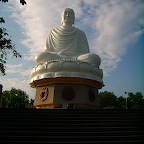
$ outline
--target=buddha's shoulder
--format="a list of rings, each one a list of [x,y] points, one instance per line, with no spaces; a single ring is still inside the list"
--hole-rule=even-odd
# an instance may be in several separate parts
[[[85,35],[85,33],[80,29],[74,26],[70,27],[72,28],[65,29],[61,27],[53,28],[50,33],[55,33],[66,32],[70,33],[68,32],[72,33],[75,33],[76,32],[82,35]]]
[[[78,28],[76,28],[78,32],[79,31],[80,33],[84,33],[84,31]]]

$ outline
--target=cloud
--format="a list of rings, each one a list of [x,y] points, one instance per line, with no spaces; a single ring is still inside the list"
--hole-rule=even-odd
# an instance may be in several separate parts
[[[14,65],[10,64],[12,65],[8,64],[5,66],[7,67],[6,72],[8,74],[13,74],[18,77],[18,76],[22,78],[30,77],[31,69],[32,68],[27,68],[26,69],[25,64],[21,63],[22,64],[12,64]]]
[[[24,38],[21,40],[22,44],[26,46],[28,50],[27,54],[24,54],[24,59],[28,61],[30,60],[34,61],[34,56],[41,52],[44,47],[47,35],[51,29],[60,26],[60,12],[66,7],[70,7],[75,10],[76,20],[75,25],[86,33],[89,43],[91,52],[97,53],[101,57],[102,61],[101,67],[104,72],[104,76],[110,75],[113,70],[116,69],[123,56],[130,48],[130,46],[138,40],[140,36],[144,34],[144,21],[143,17],[144,11],[144,0],[125,0],[124,2],[120,0],[96,0],[71,0],[73,1],[65,0],[56,0],[58,1],[50,0],[27,0],[27,5],[25,6],[20,5],[18,1],[10,1],[12,5],[9,9],[10,9],[12,15],[20,27]],[[30,75],[30,68],[25,69],[24,64],[18,64],[20,65],[10,67],[8,71],[10,73],[15,72],[18,67],[20,69],[17,71],[24,80],[24,77]],[[12,80],[15,87],[19,80],[19,79],[18,78]],[[29,92],[29,87],[25,86]]]
[[[17,73],[21,72],[22,68],[23,65],[21,64],[11,65],[7,64],[6,67],[7,67],[7,71],[5,72],[10,73]]]
[[[27,5],[25,6],[19,6],[19,3],[17,2],[14,3],[13,8],[13,17],[16,18],[16,22],[19,24],[22,29],[23,32],[22,32],[25,37],[26,38],[22,40],[22,44],[24,44],[29,50],[29,55],[25,56],[25,59],[30,60],[34,60],[34,56],[43,50],[45,44],[46,38],[51,29],[55,27],[59,26],[60,22],[60,13],[66,6],[68,2],[67,0],[51,1],[53,0],[46,1],[46,0],[42,2],[41,0],[31,1],[32,0],[27,0]],[[69,2],[71,3],[71,7],[79,5],[80,1],[74,0],[73,2]],[[78,12],[79,6],[77,9],[78,14],[79,13],[81,12]]]
[[[2,83],[1,80],[0,79],[0,84],[1,82],[3,86],[3,92],[5,90],[9,90],[13,87],[17,89],[20,89],[26,92],[26,93],[30,96],[28,97],[34,99],[35,95],[34,96],[35,90],[36,89],[32,89],[29,85],[29,80],[25,80],[17,78],[6,78],[2,80]]]
[[[17,64],[13,65],[8,64],[6,65],[7,69],[6,72],[6,76],[2,77],[1,76],[0,82],[3,86],[3,90],[9,90],[13,87],[17,89],[20,89],[26,92],[29,96],[29,98],[30,98],[34,99],[35,95],[35,89],[30,87],[30,78],[31,68],[27,67],[28,68],[24,67],[27,65],[22,63],[21,64]]]
[[[117,67],[119,62],[122,58],[122,56],[126,53],[128,48],[139,39],[141,35],[144,34],[144,21],[143,17],[144,11],[144,2],[142,1],[130,1],[128,0],[124,2],[110,0],[112,1],[104,1],[107,3],[99,3],[99,5],[95,11],[93,7],[96,5],[91,6],[91,10],[89,7],[89,12],[90,10],[92,14],[93,13],[95,12],[95,16],[91,23],[93,26],[94,31],[93,36],[96,38],[91,41],[92,43],[91,51],[98,53],[102,59],[102,64],[101,66],[104,70],[104,76],[108,75],[113,70]],[[90,21],[90,18],[89,20],[86,21]]]
[[[132,41],[136,41],[143,32],[143,29],[139,29],[144,25],[143,15],[143,11],[144,3],[139,0],[131,1],[127,0],[124,2],[111,0],[109,1],[81,0],[77,1],[77,0],[72,1],[64,0],[55,1],[51,0],[47,1],[35,0],[36,1],[27,0],[27,6],[20,6],[16,2],[14,7],[16,11],[13,11],[13,15],[18,19],[16,19],[22,29],[25,36],[25,39],[22,40],[22,42],[29,50],[29,55],[25,56],[25,59],[30,60],[34,60],[34,56],[43,50],[48,32],[53,28],[60,25],[60,13],[64,7],[72,7],[76,14],[76,24],[80,27],[84,28],[83,31],[86,31],[88,36],[90,48],[92,52],[98,53],[102,59],[102,64],[101,66],[104,70],[104,76],[109,74],[112,70],[116,68],[121,58],[127,50],[129,45]]]
[[[61,0],[55,1],[51,0],[47,1],[35,0],[36,1],[27,0],[27,6],[22,6],[17,2],[13,2],[14,6],[12,10],[13,15],[16,19],[22,29],[25,39],[22,40],[22,42],[29,50],[28,54],[23,57],[27,60],[34,60],[34,56],[43,50],[48,33],[51,29],[60,25],[60,13],[64,7],[69,7],[73,8],[76,14],[76,25],[85,32],[88,37],[90,47],[91,51],[99,54],[102,59],[102,64],[101,66],[104,70],[104,76],[109,74],[113,70],[117,67],[119,62],[131,44],[135,42],[140,36],[143,32],[144,21],[143,16],[144,12],[143,7],[144,9],[144,4],[142,0],[132,1],[126,0],[123,2],[120,0],[115,1],[115,0],[103,1],[99,0],[95,1],[96,0],[75,0],[71,1],[67,0]]]

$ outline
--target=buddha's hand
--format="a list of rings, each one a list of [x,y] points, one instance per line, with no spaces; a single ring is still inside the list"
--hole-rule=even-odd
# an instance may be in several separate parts
[[[58,55],[63,55],[63,52],[61,51],[56,54]]]

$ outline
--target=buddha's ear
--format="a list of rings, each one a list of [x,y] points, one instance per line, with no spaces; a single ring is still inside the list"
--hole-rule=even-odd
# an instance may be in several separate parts
[[[61,20],[60,18],[61,22],[61,26],[63,23],[62,18]]]
[[[61,25],[63,25],[63,22],[61,18]]]
[[[60,19],[62,25],[63,23],[63,12],[61,12],[61,16]]]
[[[72,24],[74,24],[75,20],[75,18],[74,16]]]

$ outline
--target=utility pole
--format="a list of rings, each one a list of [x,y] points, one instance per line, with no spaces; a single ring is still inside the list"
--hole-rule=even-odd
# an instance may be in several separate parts
[[[128,98],[127,100],[128,96],[127,98],[127,92],[125,92],[126,96],[126,109],[128,109]]]
[[[0,109],[2,106],[2,89],[3,87],[0,83]]]

